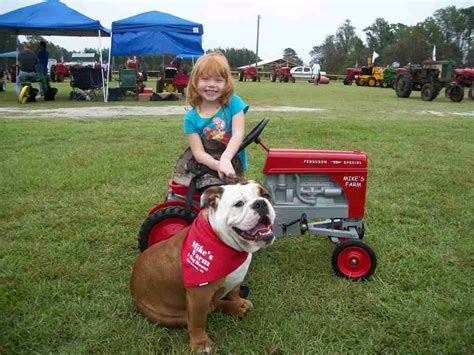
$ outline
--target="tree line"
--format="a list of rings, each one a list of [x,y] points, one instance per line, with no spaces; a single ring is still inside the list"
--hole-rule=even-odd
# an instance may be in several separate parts
[[[344,73],[345,68],[367,64],[367,59],[372,57],[374,50],[379,56],[374,64],[383,66],[398,62],[401,66],[410,63],[419,63],[431,57],[435,46],[436,48],[436,60],[452,60],[459,66],[474,66],[474,49],[472,43],[472,38],[474,34],[474,6],[460,10],[454,6],[438,9],[434,14],[423,21],[413,26],[405,25],[401,23],[391,24],[382,18],[378,18],[369,26],[363,29],[366,36],[366,44],[356,35],[355,28],[349,19],[339,26],[335,34],[326,36],[322,44],[313,47],[310,54],[312,58],[310,64],[319,63],[324,70],[331,73]]]

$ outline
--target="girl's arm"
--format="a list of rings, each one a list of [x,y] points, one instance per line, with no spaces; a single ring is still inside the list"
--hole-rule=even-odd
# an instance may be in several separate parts
[[[219,162],[206,152],[205,151],[199,134],[195,133],[190,133],[188,136],[189,145],[191,149],[193,155],[197,162],[205,165],[213,170],[218,171],[219,167]]]
[[[228,143],[226,148],[220,159],[218,168],[217,170],[221,179],[225,176],[232,178],[236,177],[235,176],[235,171],[233,167],[231,162],[232,158],[236,155],[239,148],[243,140],[244,136],[245,127],[244,114],[243,110],[235,114],[232,118],[232,134],[231,138]]]

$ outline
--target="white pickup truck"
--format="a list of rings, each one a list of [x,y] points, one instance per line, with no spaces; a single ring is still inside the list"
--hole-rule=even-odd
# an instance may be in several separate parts
[[[319,73],[324,76],[325,72],[321,71],[320,65],[319,64],[315,64],[311,67],[307,66],[299,66],[293,67],[290,71],[291,75],[297,80],[302,80],[313,81],[317,77]]]

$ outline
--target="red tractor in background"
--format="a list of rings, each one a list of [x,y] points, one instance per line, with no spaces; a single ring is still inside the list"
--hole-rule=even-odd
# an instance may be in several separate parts
[[[239,81],[245,81],[250,80],[254,82],[256,81],[260,82],[260,77],[255,67],[256,66],[251,66],[249,65],[239,72]]]
[[[455,68],[453,74],[452,81],[456,83],[465,88],[469,88],[468,95],[468,97],[472,100],[474,100],[474,94],[473,90],[474,84],[474,68]],[[449,90],[450,86],[446,90],[446,95],[449,95]]]
[[[292,69],[288,66],[283,66],[279,64],[274,63],[272,66],[271,77],[271,81],[274,82],[277,80],[280,82],[290,82],[295,83],[295,79],[292,75],[290,71]]]
[[[58,63],[56,64],[51,66],[50,71],[50,75],[51,81],[56,82],[63,82],[66,77],[70,78],[71,74],[69,68],[63,63]]]
[[[357,82],[357,80],[361,74],[362,73],[362,69],[360,68],[347,68],[346,71],[346,76],[342,83],[345,85],[352,85],[353,81]]]

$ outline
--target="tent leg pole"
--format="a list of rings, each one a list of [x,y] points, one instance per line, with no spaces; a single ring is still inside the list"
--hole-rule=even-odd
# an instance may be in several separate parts
[[[112,38],[113,34],[111,31],[110,40],[110,44],[108,56],[107,72],[107,86],[106,97],[105,102],[108,102],[108,95],[109,89],[108,91],[109,86],[110,78],[112,72],[111,69],[111,58],[112,42]]]
[[[102,67],[103,60],[102,57],[102,49],[101,36],[100,29],[98,30],[99,40],[99,49],[100,67],[102,80],[103,96],[104,102],[106,102],[106,95],[104,79],[104,75]]]

